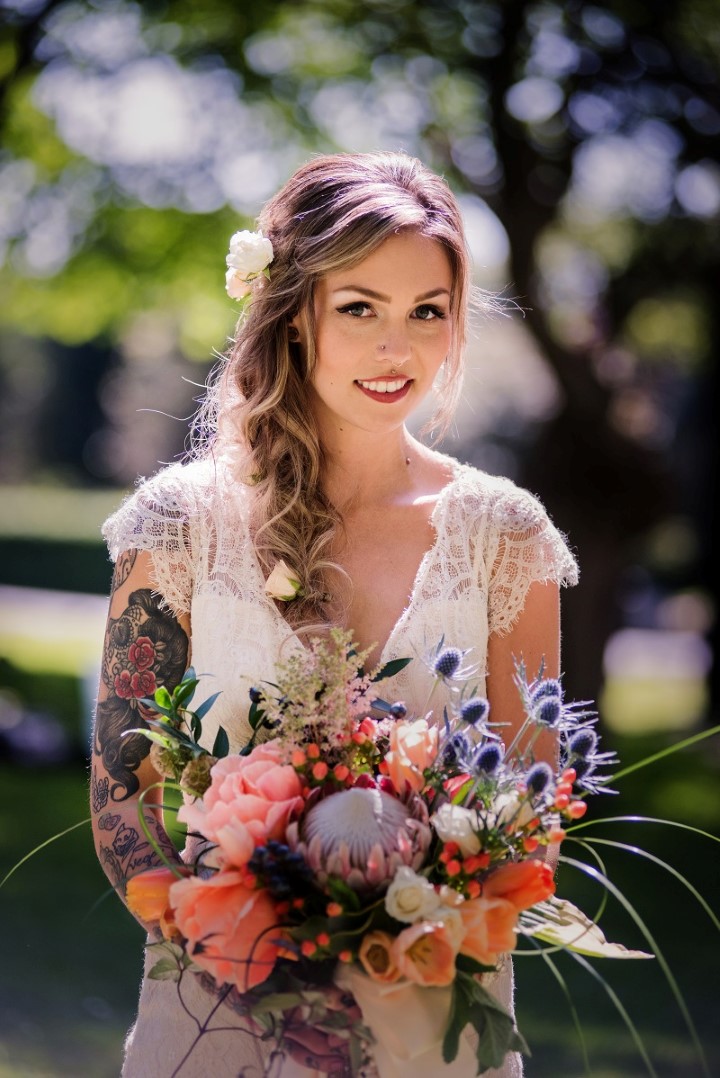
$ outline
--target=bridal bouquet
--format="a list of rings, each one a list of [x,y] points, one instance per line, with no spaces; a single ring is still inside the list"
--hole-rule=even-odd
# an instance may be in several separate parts
[[[194,840],[195,864],[168,866],[149,870],[127,881],[127,905],[145,921],[158,921],[162,935],[152,976],[177,979],[202,974],[272,1048],[267,1066],[298,1050],[299,1027],[321,1034],[322,1049],[313,1048],[314,1064],[329,1073],[434,1074],[440,1068],[464,1076],[500,1066],[507,1052],[525,1049],[511,1018],[491,992],[493,979],[521,935],[601,953],[620,953],[580,911],[554,898],[553,868],[545,853],[563,841],[566,825],[586,813],[585,796],[607,789],[601,766],[614,763],[613,753],[599,753],[594,715],[582,704],[565,704],[559,681],[515,672],[527,720],[511,744],[505,745],[484,700],[469,687],[474,673],[466,653],[442,643],[426,657],[434,687],[425,714],[410,715],[402,702],[387,703],[377,696],[377,685],[411,660],[397,660],[368,673],[349,633],[335,630],[280,666],[277,683],[251,690],[251,741],[240,754],[231,754],[222,728],[210,753],[201,746],[202,720],[214,697],[193,712],[190,707],[198,679],[190,669],[172,695],[162,688],[148,704],[156,715],[146,723],[155,767],[184,794],[178,816]],[[561,750],[557,768],[534,758],[535,739],[548,728],[556,732]],[[431,711],[432,694],[441,684],[449,701],[438,716]]]

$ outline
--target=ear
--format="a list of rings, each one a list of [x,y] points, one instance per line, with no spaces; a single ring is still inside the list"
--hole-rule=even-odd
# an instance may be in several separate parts
[[[296,315],[288,322],[288,339],[290,343],[300,343],[301,339],[301,335],[300,328],[298,324],[298,316]]]

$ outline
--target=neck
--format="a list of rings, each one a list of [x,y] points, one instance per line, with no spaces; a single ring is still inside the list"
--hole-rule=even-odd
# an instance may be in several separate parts
[[[323,483],[327,496],[340,510],[350,502],[356,507],[363,504],[374,505],[393,499],[412,485],[412,463],[417,455],[418,445],[403,427],[381,438],[365,431],[354,431],[330,444],[324,441],[325,459]]]

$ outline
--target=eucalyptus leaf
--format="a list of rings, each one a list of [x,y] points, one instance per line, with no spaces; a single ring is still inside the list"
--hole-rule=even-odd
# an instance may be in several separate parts
[[[228,736],[224,728],[220,725],[213,743],[212,751],[212,755],[218,758],[223,758],[227,756],[229,752],[229,741]]]
[[[206,699],[203,703],[199,705],[194,714],[198,720],[202,720],[210,710],[217,699],[221,694],[220,690]]]
[[[391,660],[383,665],[370,680],[374,683],[388,678],[394,676],[406,667],[412,660],[410,657]]]

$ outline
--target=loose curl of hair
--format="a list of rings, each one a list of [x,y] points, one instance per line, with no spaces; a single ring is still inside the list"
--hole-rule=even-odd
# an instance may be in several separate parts
[[[267,575],[279,559],[284,559],[302,580],[302,595],[286,606],[286,617],[295,627],[325,621],[329,573],[336,570],[328,554],[342,517],[323,492],[323,450],[312,410],[311,381],[316,361],[314,302],[315,284],[325,275],[361,262],[389,237],[407,230],[439,242],[448,254],[453,280],[450,310],[453,331],[451,349],[445,362],[441,404],[428,427],[445,432],[461,390],[463,357],[470,292],[470,263],[459,206],[446,183],[416,159],[401,153],[381,153],[321,155],[300,168],[262,210],[257,226],[272,242],[274,254],[269,279],[257,279],[248,318],[241,321],[208,405],[215,414],[215,448],[236,454],[240,477],[253,485],[253,535],[257,556]],[[301,320],[308,346],[304,353],[290,338],[290,321]]]

